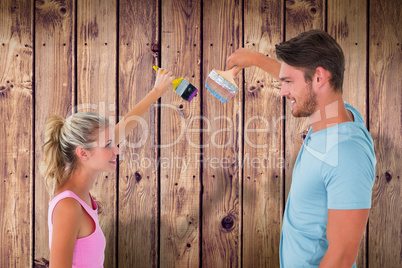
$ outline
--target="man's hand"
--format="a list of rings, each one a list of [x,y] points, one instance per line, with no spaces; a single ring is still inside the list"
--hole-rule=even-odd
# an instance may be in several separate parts
[[[254,66],[258,67],[262,69],[273,77],[279,81],[279,74],[281,65],[278,61],[263,54],[257,51],[249,49],[243,48],[238,48],[234,53],[229,56],[227,60],[228,64],[228,69],[232,69],[233,67],[237,66],[234,71],[234,76],[236,76],[242,69],[247,67]]]
[[[236,75],[244,68],[249,67],[255,65],[253,61],[255,57],[258,57],[260,53],[256,51],[244,48],[238,48],[234,53],[229,56],[227,60],[228,64],[228,69],[232,69],[233,67],[237,66],[235,70],[234,71],[234,76],[238,76]]]

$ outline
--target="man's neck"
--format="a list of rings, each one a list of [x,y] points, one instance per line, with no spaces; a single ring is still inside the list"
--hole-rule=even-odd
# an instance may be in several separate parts
[[[314,114],[309,117],[309,121],[313,128],[313,133],[345,122],[353,121],[353,116],[346,108],[343,100],[340,94],[329,100],[324,100],[323,103],[318,105],[318,110]]]

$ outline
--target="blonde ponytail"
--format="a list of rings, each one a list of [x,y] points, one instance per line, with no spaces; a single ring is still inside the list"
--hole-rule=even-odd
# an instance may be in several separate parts
[[[85,112],[73,114],[66,119],[60,116],[55,115],[49,118],[45,127],[45,132],[44,143],[42,147],[43,154],[43,158],[40,164],[40,171],[45,180],[46,187],[51,195],[70,178],[77,165],[77,158],[75,150],[79,145],[88,150],[92,149],[92,143],[95,141],[97,132],[101,129],[109,126],[108,120],[101,116],[93,113]]]

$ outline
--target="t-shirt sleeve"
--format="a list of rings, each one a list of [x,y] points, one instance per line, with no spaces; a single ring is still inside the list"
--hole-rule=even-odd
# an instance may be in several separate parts
[[[375,168],[368,152],[359,144],[350,140],[347,140],[335,145],[327,154],[328,161],[324,161],[321,167],[321,173],[324,179],[325,186],[327,191],[328,203],[328,209],[366,209],[371,208],[371,198],[375,175]],[[336,165],[330,165],[325,163],[336,163]]]

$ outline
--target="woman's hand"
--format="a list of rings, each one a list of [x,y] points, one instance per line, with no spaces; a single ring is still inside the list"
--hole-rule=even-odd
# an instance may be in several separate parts
[[[125,115],[123,119],[116,125],[114,129],[115,143],[120,144],[127,136],[131,132],[138,121],[138,117],[142,117],[155,101],[157,101],[167,90],[172,83],[174,79],[172,72],[159,68],[158,71],[153,89]]]
[[[172,83],[175,77],[174,77],[172,72],[170,71],[165,70],[161,68],[159,68],[158,71],[153,89],[151,90],[157,93],[159,97],[164,94]]]

